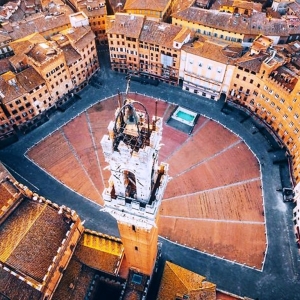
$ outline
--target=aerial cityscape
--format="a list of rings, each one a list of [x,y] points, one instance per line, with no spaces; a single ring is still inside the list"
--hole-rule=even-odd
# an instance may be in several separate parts
[[[0,1],[0,286],[0,299],[220,299],[299,299],[300,198],[300,106],[300,4],[296,1],[266,1],[144,0],[30,1]]]

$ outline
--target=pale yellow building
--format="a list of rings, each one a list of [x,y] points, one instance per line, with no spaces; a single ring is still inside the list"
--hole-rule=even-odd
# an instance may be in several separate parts
[[[197,94],[204,97],[215,100],[219,99],[222,93],[225,95],[228,93],[229,88],[234,71],[234,65],[235,59],[241,55],[242,51],[242,46],[236,46],[223,42],[202,38],[194,42],[187,44],[182,47],[181,53],[180,72],[179,74],[183,89],[191,93]]]

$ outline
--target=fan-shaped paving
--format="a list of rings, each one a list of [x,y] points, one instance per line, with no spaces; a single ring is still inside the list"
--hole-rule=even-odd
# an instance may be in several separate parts
[[[266,242],[260,170],[257,159],[242,140],[234,134],[216,122],[201,116],[190,136],[169,126],[166,122],[174,109],[173,105],[160,101],[156,102],[151,98],[132,93],[131,97],[141,102],[146,106],[151,119],[156,110],[158,116],[163,116],[165,123],[163,131],[163,146],[160,152],[160,160],[169,163],[171,180],[168,184],[164,199],[161,206],[159,231],[162,236],[174,241],[224,258],[260,268],[263,261]],[[109,171],[104,169],[107,165],[104,159],[100,142],[103,135],[107,133],[107,126],[114,117],[114,111],[119,101],[116,96],[96,104],[46,138],[27,152],[28,156],[49,173],[72,189],[93,201],[102,205],[101,193],[109,177]]]

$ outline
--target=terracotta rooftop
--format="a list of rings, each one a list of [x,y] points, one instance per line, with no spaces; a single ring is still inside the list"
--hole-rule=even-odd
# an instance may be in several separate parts
[[[138,15],[121,14],[117,13],[115,16],[115,21],[114,19],[113,24],[111,27],[107,32],[109,34],[122,34],[128,37],[137,38],[139,38],[143,26],[144,20],[144,16]]]
[[[13,50],[15,55],[28,53],[27,52],[32,48],[32,45],[39,43],[47,43],[47,41],[41,34],[37,33],[33,33],[23,38],[18,39],[10,43],[10,46]]]
[[[222,63],[227,64],[232,61],[231,58],[236,58],[240,56],[242,52],[242,47],[238,47],[238,46],[230,48],[230,45],[220,42],[220,43],[209,40],[203,41],[205,42],[198,41],[184,45],[182,49],[187,52],[190,53],[194,54],[198,56],[214,60],[215,61]]]
[[[25,90],[16,80],[14,84],[10,84],[6,81],[5,81],[3,77],[6,74],[4,74],[0,76],[0,89],[4,95],[5,96],[2,100],[3,103],[7,103],[22,96],[27,92]]]
[[[104,271],[104,272],[116,275],[120,265],[123,257],[124,247],[119,239],[113,239],[108,236],[98,234],[94,234],[87,232],[85,232],[82,237],[78,246],[75,253],[76,256],[82,263],[87,265],[98,270]]]
[[[175,0],[173,3],[173,11],[180,11],[185,9],[189,7],[194,4],[195,0],[184,0],[186,1],[179,0]]]
[[[249,53],[247,53],[237,60],[237,65],[245,69],[247,69],[256,73],[258,73],[264,60],[268,57],[269,57],[269,54],[265,53],[260,53],[256,55],[252,55]]]
[[[70,45],[68,45],[62,48],[62,50],[63,50],[67,65],[69,66],[71,65],[81,58],[80,54]]]
[[[183,43],[185,39],[186,39],[189,34],[191,34],[191,30],[187,28],[182,28],[180,32],[178,33],[174,39],[174,41],[179,43]]]
[[[257,3],[249,1],[239,0],[234,0],[232,6],[235,7],[246,9],[257,11],[262,11],[262,5],[261,3]]]
[[[86,47],[94,40],[95,40],[95,33],[94,35],[93,31],[89,30],[90,31],[87,31],[85,35],[82,36],[74,45],[75,49],[78,49],[80,51]]]
[[[8,58],[4,58],[0,60],[0,75],[9,71],[12,71],[11,65]]]
[[[155,21],[149,20],[145,20],[144,25],[142,29],[140,37],[140,41],[141,41],[158,45],[162,45],[168,48],[173,48],[173,42],[174,40],[181,31],[182,29],[181,27],[170,24],[164,23],[160,23]],[[188,34],[188,32],[185,32],[185,38]]]
[[[16,74],[16,75],[18,81],[27,92],[29,92],[46,82],[44,80],[40,75],[34,68],[30,67],[21,72]]]
[[[66,300],[64,299],[80,300],[84,299],[87,294],[92,281],[94,278],[96,271],[84,265],[73,255],[67,268],[64,272],[64,275],[61,280],[54,294],[52,299],[57,299]]]
[[[78,7],[80,11],[82,11],[89,17],[96,17],[103,16],[107,15],[107,8],[105,2],[107,1],[103,0],[99,0],[87,1],[82,0],[77,1],[76,0],[74,1],[77,2],[77,7]]]
[[[35,61],[41,64],[58,55],[58,49],[53,47],[49,42],[44,42],[46,43],[34,44],[31,48],[26,54],[27,56],[31,58]]]
[[[1,218],[9,212],[10,208],[14,206],[17,201],[21,198],[21,194],[19,190],[7,179],[3,179],[5,180],[1,180],[0,185],[0,224],[1,222]]]
[[[300,15],[300,4],[296,2],[289,2],[287,5],[288,9],[292,10],[296,15]]]
[[[157,1],[149,0],[127,0],[124,9],[126,10],[139,9],[148,10],[161,11],[165,10],[170,0],[155,0]]]
[[[0,44],[5,43],[3,44],[7,43],[12,40],[10,36],[8,35],[6,34],[8,33],[3,32],[1,33],[0,31]]]
[[[174,264],[168,261],[166,261],[163,274],[158,296],[157,300],[174,299],[178,296],[182,297],[185,295],[189,296],[194,295],[191,299],[214,300],[216,299],[216,285],[205,280],[206,278],[202,276],[191,271]]]
[[[10,299],[25,299],[38,300],[42,298],[42,293],[25,282],[19,279],[7,271],[1,268],[0,269],[0,298],[1,300]]]
[[[52,264],[54,258],[62,245],[62,241],[66,238],[67,231],[72,227],[73,223],[70,219],[66,218],[65,213],[59,213],[58,208],[54,208],[44,201],[35,201],[25,198],[19,205],[10,215],[0,227],[0,261],[8,265],[13,270],[22,274],[26,274],[26,278],[35,282],[42,283]]]
[[[224,12],[220,12],[216,10],[207,10],[199,8],[194,7],[190,7],[190,8],[174,14],[171,16],[174,18],[180,19],[192,22],[192,23],[201,24],[206,26],[228,31],[244,34],[250,34],[257,35],[262,34],[266,35],[287,36],[288,34],[288,29],[285,20],[277,19],[273,19],[267,20],[265,13],[258,12],[253,14],[251,18],[246,17],[242,16],[234,16],[233,14]]]
[[[63,14],[55,16],[48,16],[43,13],[38,13],[29,17],[18,22],[12,22],[14,23],[7,22],[3,23],[1,28],[0,33],[8,34],[12,40],[16,40],[27,36],[37,32],[43,33],[44,32],[58,27],[65,26],[69,26],[69,19],[66,14]]]
[[[299,69],[293,68],[291,64],[287,64],[279,67],[270,74],[270,78],[271,78],[278,84],[282,87],[287,89],[291,92],[295,87],[298,81],[299,75]]]

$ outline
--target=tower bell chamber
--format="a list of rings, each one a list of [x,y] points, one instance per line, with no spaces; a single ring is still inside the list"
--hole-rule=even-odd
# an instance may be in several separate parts
[[[118,107],[115,113],[115,120],[110,122],[108,128],[108,135],[104,135],[101,142],[105,160],[109,165],[111,175],[107,186],[104,190],[103,195],[105,206],[105,211],[109,212],[118,222],[118,226],[125,251],[125,256],[130,268],[147,275],[151,276],[154,266],[157,254],[158,230],[158,211],[168,180],[168,164],[164,163],[158,164],[158,156],[161,145],[163,119],[154,115],[151,121],[146,107],[141,103],[126,97],[122,105]]]

